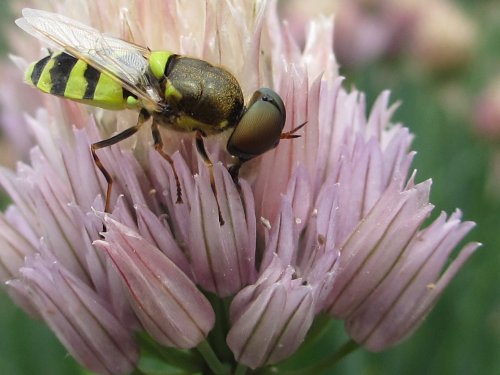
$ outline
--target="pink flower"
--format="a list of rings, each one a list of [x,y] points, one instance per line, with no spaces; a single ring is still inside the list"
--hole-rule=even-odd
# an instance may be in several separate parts
[[[322,312],[345,321],[347,331],[354,341],[373,351],[397,344],[415,329],[477,244],[468,244],[442,274],[449,254],[473,225],[461,222],[458,212],[446,220],[443,214],[426,229],[421,226],[433,208],[428,202],[430,181],[417,184],[409,174],[413,153],[409,149],[412,136],[404,126],[389,122],[395,107],[389,105],[389,93],[382,93],[367,119],[363,94],[342,89],[331,47],[333,21],[325,19],[312,21],[303,52],[277,18],[274,2],[207,1],[178,4],[174,1],[139,2],[127,8],[116,2],[73,2],[71,10],[60,5],[56,10],[103,30],[154,48],[165,48],[223,65],[237,76],[246,98],[261,86],[271,87],[281,95],[287,110],[286,132],[307,121],[298,139],[284,141],[275,149],[243,165],[237,186],[226,169],[232,163],[219,138],[206,139],[210,156],[215,162],[213,188],[208,170],[196,152],[192,138],[164,129],[165,149],[172,157],[182,190],[183,203],[176,203],[177,189],[171,166],[150,146],[149,132],[97,152],[113,179],[112,213],[102,214],[106,184],[90,155],[89,145],[118,129],[136,125],[136,114],[89,109],[89,114],[65,100],[47,110],[40,109],[29,121],[37,140],[29,164],[19,163],[16,172],[1,170],[0,181],[14,202],[0,219],[2,277],[14,299],[27,311],[45,320],[80,364],[101,374],[125,374],[137,366],[139,342],[134,339],[136,332],[146,332],[155,345],[166,346],[184,356],[197,349],[213,373],[222,374],[246,366],[254,369],[274,364],[292,355],[300,346],[316,316]],[[190,361],[189,368],[204,372],[204,366]],[[92,356],[88,353],[114,353],[110,356]],[[47,314],[56,306],[58,314]],[[163,30],[168,19],[168,33]]]

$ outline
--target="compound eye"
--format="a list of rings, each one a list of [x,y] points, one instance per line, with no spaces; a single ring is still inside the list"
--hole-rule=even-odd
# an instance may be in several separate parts
[[[283,102],[278,94],[269,88],[261,88],[253,94],[247,109],[236,126],[227,143],[227,149],[230,154],[246,160],[256,157],[277,146],[286,120],[286,112]]]

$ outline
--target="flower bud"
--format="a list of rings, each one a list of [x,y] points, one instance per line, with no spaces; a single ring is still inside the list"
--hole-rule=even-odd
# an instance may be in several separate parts
[[[40,315],[55,333],[71,354],[84,366],[100,374],[121,375],[129,374],[137,365],[139,354],[133,335],[129,328],[125,326],[111,313],[109,304],[105,301],[84,283],[65,269],[57,261],[49,261],[37,256],[28,260],[26,264],[21,270],[22,278],[8,282],[9,287],[30,299]]]
[[[96,241],[95,245],[107,253],[118,271],[129,294],[129,300],[138,318],[147,332],[162,345],[180,348],[192,348],[199,344],[206,336],[212,328],[215,318],[214,313],[208,301],[189,278],[163,253],[129,228],[109,217],[105,217],[105,222],[107,230],[103,240]]]

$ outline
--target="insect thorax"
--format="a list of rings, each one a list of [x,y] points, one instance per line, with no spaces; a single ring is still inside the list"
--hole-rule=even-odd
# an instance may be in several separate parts
[[[234,126],[239,120],[244,109],[244,101],[242,91],[236,79],[227,70],[212,65],[205,61],[192,58],[173,55],[167,63],[165,70],[166,78],[162,84],[166,105],[172,109],[163,114],[163,118],[158,118],[160,122],[179,131],[187,131],[200,130],[207,135],[218,133],[229,127]]]

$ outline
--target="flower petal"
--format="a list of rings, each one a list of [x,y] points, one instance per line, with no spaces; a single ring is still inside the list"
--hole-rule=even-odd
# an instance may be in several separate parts
[[[225,168],[219,163],[214,165],[215,187],[217,194],[217,202],[212,190],[207,171],[203,171],[202,175],[195,177],[196,189],[191,206],[191,213],[190,258],[197,282],[205,289],[223,297],[231,295],[253,280],[255,276],[254,262],[255,256],[255,233],[248,232],[256,227],[251,221],[255,221],[255,215],[251,205],[246,202],[251,202],[251,195],[246,187],[241,189],[244,198],[241,197],[231,177]],[[224,224],[220,222],[218,207]],[[241,181],[243,187],[245,182]]]
[[[149,151],[149,158],[151,173],[154,189],[156,199],[159,205],[163,206],[168,216],[168,221],[170,226],[170,230],[181,247],[187,246],[190,236],[190,212],[194,191],[194,185],[193,174],[190,169],[184,158],[177,151],[172,157],[181,184],[183,204],[176,203],[177,193],[177,189],[173,172],[171,166],[154,150]]]
[[[6,216],[0,214],[0,248],[2,249],[0,253],[0,282],[4,282],[12,278],[19,276],[19,270],[24,263],[26,255],[27,256],[35,254],[37,250],[18,229],[15,225],[11,224]]]
[[[156,246],[185,273],[190,276],[191,272],[190,266],[186,256],[175,240],[166,221],[168,220],[164,217],[159,219],[147,206],[141,205],[136,205],[135,210],[137,217],[139,233],[147,240]]]
[[[331,304],[328,312],[336,317],[345,318],[351,314],[367,297],[387,274],[398,260],[405,246],[409,242],[433,207],[428,202],[428,196],[430,188],[430,181],[417,185],[407,191],[399,193],[397,180],[384,194],[372,210],[345,241],[341,248],[339,271],[331,297]]]
[[[439,275],[451,252],[462,238],[474,226],[469,222],[460,223],[459,214],[455,214],[447,222],[443,213],[433,224],[416,235],[405,249],[403,254],[385,278],[357,310],[352,313],[346,321],[346,330],[355,340],[370,350],[379,351],[396,344],[412,333],[426,316],[453,276],[475,250],[479,244],[469,244],[459,252],[459,257],[452,262],[445,274]]]
[[[293,211],[291,199],[289,196],[282,197],[280,214],[271,228],[271,232],[265,249],[261,265],[261,269],[267,268],[272,262],[276,255],[278,255],[284,264],[295,264],[295,259],[297,255],[298,239],[297,225],[293,217]]]

